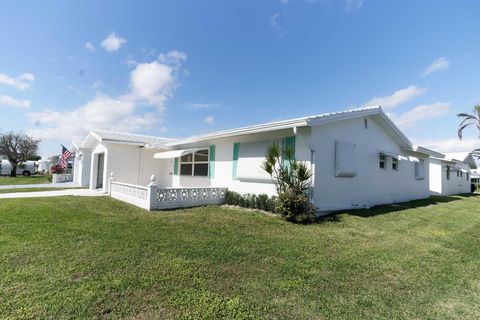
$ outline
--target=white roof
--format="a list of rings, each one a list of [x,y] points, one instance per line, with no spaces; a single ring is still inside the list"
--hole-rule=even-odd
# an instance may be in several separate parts
[[[81,143],[81,147],[89,147],[91,144],[92,137],[99,142],[112,142],[129,144],[142,146],[151,145],[163,145],[168,142],[173,140],[168,138],[126,133],[110,131],[100,130],[91,130],[88,135],[86,139]]]
[[[449,160],[454,161],[463,162],[469,165],[471,169],[476,169],[477,165],[475,160],[471,154],[472,153],[466,152],[460,152],[456,153],[445,153],[446,159]]]
[[[378,118],[383,124],[385,129],[390,131],[400,144],[404,147],[411,148],[411,143],[408,139],[388,117],[383,111],[380,106],[374,106],[372,107],[360,108],[343,111],[303,117],[279,121],[232,129],[184,138],[177,139],[167,143],[166,146],[171,147],[192,143],[214,139],[224,138],[241,135],[265,132],[305,126],[313,126],[366,116],[378,116]]]
[[[383,111],[379,105],[371,107],[352,109],[339,112],[328,113],[260,124],[215,132],[206,134],[177,139],[123,133],[110,131],[98,130],[90,131],[86,139],[82,142],[81,147],[86,148],[91,147],[95,141],[102,142],[108,141],[142,146],[154,148],[170,149],[174,149],[182,145],[222,138],[287,129],[298,127],[314,126],[367,116],[372,116],[397,142],[403,148],[413,150],[411,142],[389,118]]]

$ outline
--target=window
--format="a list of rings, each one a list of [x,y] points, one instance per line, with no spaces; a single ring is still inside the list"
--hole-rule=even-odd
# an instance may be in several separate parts
[[[384,169],[386,169],[386,156],[384,154],[380,154],[379,157],[379,168]]]
[[[447,166],[446,169],[446,176],[447,180],[450,180],[450,166]]]
[[[190,154],[185,155],[180,158],[180,175],[189,176],[208,176],[208,166],[209,152],[206,148],[205,150],[200,150]]]
[[[419,160],[419,162],[416,162],[415,165],[415,176],[416,180],[424,180],[426,177],[425,161],[423,160]]]
[[[398,168],[399,160],[396,158],[392,158],[392,170],[398,170]]]
[[[464,172],[460,171],[459,170],[460,178],[463,178],[463,173]]]
[[[365,118],[364,121],[364,127],[366,131],[368,128],[368,119]]]

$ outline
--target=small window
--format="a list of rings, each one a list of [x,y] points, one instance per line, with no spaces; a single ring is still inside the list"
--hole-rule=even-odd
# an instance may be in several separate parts
[[[447,166],[446,169],[446,176],[447,180],[450,180],[450,166]]]
[[[364,128],[367,129],[368,129],[368,119],[365,118],[364,121]]]
[[[392,158],[392,170],[398,170],[398,168],[399,160],[396,158]]]
[[[379,168],[384,169],[386,168],[386,156],[384,154],[380,154],[379,157]]]
[[[463,173],[464,172],[460,171],[460,178],[463,178]]]
[[[208,166],[209,152],[206,148],[205,150],[200,150],[190,154],[184,155],[180,158],[180,175],[187,176],[208,176],[208,171],[209,167]]]

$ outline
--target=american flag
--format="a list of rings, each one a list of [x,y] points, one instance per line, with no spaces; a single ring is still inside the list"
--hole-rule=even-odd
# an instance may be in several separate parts
[[[62,168],[66,168],[68,164],[68,160],[72,154],[69,150],[62,145],[62,155],[61,155],[59,163]]]

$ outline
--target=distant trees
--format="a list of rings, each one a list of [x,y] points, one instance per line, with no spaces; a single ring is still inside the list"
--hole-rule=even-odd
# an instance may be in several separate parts
[[[0,134],[0,156],[7,158],[11,165],[11,171],[10,176],[15,177],[16,175],[17,167],[23,163],[34,157],[38,157],[38,152],[40,140],[35,139],[23,133],[9,132],[10,133]]]

